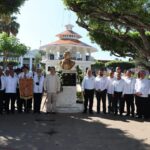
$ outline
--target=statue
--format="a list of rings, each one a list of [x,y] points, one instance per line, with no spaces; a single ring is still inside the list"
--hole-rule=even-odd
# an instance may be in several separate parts
[[[75,61],[73,61],[71,60],[71,56],[69,51],[66,51],[64,54],[64,59],[60,61],[60,65],[62,69],[67,70],[71,70],[74,65],[75,65]]]

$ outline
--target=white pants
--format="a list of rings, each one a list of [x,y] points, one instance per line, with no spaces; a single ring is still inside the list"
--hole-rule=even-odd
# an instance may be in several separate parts
[[[57,94],[55,93],[47,93],[48,98],[46,104],[46,112],[55,112],[56,110],[56,100]]]

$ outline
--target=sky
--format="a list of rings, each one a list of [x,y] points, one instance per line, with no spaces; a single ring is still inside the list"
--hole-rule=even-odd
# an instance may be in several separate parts
[[[20,8],[20,14],[17,15],[17,21],[20,25],[19,34],[18,32],[17,38],[19,38],[21,43],[23,43],[31,48],[31,50],[36,49],[43,45],[53,42],[57,40],[56,34],[63,32],[65,30],[65,26],[66,24],[70,24],[74,25],[73,31],[77,32],[78,33],[82,36],[81,41],[98,49],[98,52],[92,54],[92,55],[95,59],[102,60],[113,60],[118,57],[110,56],[110,52],[105,52],[101,50],[100,46],[96,45],[96,44],[91,42],[90,38],[88,36],[88,32],[84,29],[78,26],[76,23],[77,18],[75,13],[66,9],[65,5],[64,5],[62,0],[27,0],[24,5]]]

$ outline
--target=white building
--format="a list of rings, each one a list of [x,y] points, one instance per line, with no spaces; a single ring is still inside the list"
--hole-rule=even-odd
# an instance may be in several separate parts
[[[92,56],[91,58],[91,53],[96,52],[97,52],[97,49],[84,43],[79,40],[81,37],[80,35],[76,33],[72,30],[73,26],[71,24],[67,24],[69,25],[66,25],[66,31],[63,32],[57,35],[56,36],[60,39],[56,41],[42,46],[39,48],[47,53],[46,54],[42,59],[42,63],[45,63],[46,65],[46,70],[48,70],[48,67],[51,66],[55,66],[57,70],[60,66],[59,65],[60,60],[63,59],[63,55],[66,50],[70,52],[73,60],[75,60],[76,67],[78,65],[79,65],[81,69],[85,70],[85,69],[90,67],[92,63],[94,63]]]
[[[31,50],[26,54],[23,56],[19,57],[19,61],[20,63],[19,67],[22,67],[24,65],[29,66],[29,70],[32,71],[32,67],[33,67],[34,60],[36,56],[39,52],[39,50],[37,49],[33,50]]]

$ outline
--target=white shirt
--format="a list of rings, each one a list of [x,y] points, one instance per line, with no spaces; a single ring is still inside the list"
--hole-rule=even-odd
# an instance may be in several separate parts
[[[135,92],[135,85],[136,79],[135,79],[131,77],[130,78],[126,77],[125,79],[124,77],[124,82],[125,80],[124,84],[125,82],[124,87],[123,94],[134,94]]]
[[[107,86],[107,93],[109,94],[113,94],[114,92],[113,80],[114,82],[115,78],[113,78],[107,77],[107,83],[108,81]]]
[[[95,85],[95,77],[94,76],[88,77],[90,76],[85,76],[83,79],[81,87],[82,87],[82,91],[84,91],[86,89],[90,90],[94,89]]]
[[[33,79],[34,83],[34,93],[42,93],[43,92],[44,82],[44,76],[43,75],[37,76],[39,75],[35,74]],[[40,83],[38,85],[35,83]]]
[[[22,72],[18,75],[19,79],[22,78],[26,78],[24,77],[28,78],[32,78],[32,73],[28,72],[27,71],[26,76],[24,72]]]
[[[56,75],[50,75],[52,74],[48,75],[47,75],[44,81],[44,88],[47,92],[48,93],[56,93],[60,91],[60,80],[58,76],[59,75],[54,74]]]
[[[3,75],[0,77],[1,83],[1,89],[0,90],[4,90],[5,88],[5,77]]]
[[[139,97],[148,97],[149,92],[150,88],[150,83],[148,79],[138,79],[140,80],[136,80],[135,87],[135,93],[140,93],[143,94]]]
[[[18,82],[18,80],[17,76],[11,77],[10,75],[6,77],[5,78],[5,82],[6,88],[5,93],[16,93],[17,86]]]
[[[95,78],[95,89],[97,90],[101,90],[102,91],[106,89],[107,89],[107,78],[103,76],[104,77],[98,76]]]
[[[124,80],[123,79],[117,80],[119,79],[115,79],[113,82],[114,91],[119,92],[123,92],[124,88]]]

